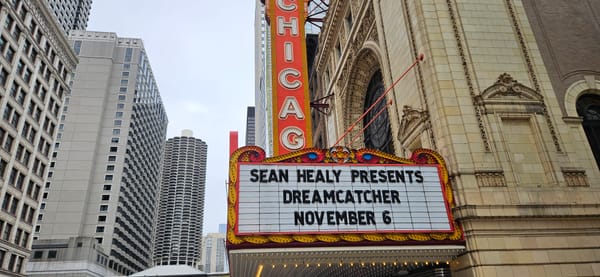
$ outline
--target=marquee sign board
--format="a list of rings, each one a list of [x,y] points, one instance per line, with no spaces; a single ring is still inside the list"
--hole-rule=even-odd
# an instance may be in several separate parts
[[[437,165],[412,166],[408,165],[340,165],[239,163],[239,170],[237,215],[238,213],[237,234],[309,234],[355,232],[453,232]]]
[[[416,150],[410,160],[369,149],[351,150],[341,147],[335,147],[329,150],[317,149],[306,149],[276,157],[266,158],[263,150],[257,147],[242,147],[232,154],[230,165],[230,179],[228,215],[228,244],[253,243],[325,242],[396,241],[415,240],[419,241],[438,240],[462,240],[462,233],[451,216],[452,196],[444,161],[437,153],[424,149]]]

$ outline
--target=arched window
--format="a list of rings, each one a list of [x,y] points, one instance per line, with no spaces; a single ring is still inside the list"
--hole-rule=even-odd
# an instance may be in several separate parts
[[[587,94],[580,97],[577,101],[577,112],[579,116],[583,117],[583,122],[582,124],[589,143],[594,155],[597,164],[600,169],[600,96],[596,95]]]
[[[363,119],[363,126],[365,126],[371,122],[364,132],[365,146],[368,148],[376,149],[387,153],[394,154],[388,111],[384,111],[377,115],[381,110],[386,108],[387,99],[381,99],[366,115]],[[367,111],[377,100],[384,93],[385,89],[383,82],[381,71],[379,70],[374,73],[370,80],[367,90],[365,101],[364,111]]]

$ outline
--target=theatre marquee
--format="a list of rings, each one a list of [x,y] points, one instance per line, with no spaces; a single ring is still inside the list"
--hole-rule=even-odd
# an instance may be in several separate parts
[[[436,153],[430,150],[417,150],[410,159],[401,158],[370,149],[352,150],[338,146],[329,150],[317,149],[307,149],[272,158],[266,158],[262,149],[255,147],[243,147],[232,154],[230,165],[230,179],[228,217],[228,243],[233,244],[291,243],[385,241],[423,241],[462,240],[462,234],[451,216],[452,195],[447,179],[447,172],[443,159]]]

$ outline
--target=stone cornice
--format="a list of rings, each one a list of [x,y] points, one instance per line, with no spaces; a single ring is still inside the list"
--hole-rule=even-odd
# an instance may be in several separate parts
[[[329,56],[329,52],[332,47],[335,38],[337,38],[337,34],[335,34],[337,27],[339,19],[339,14],[342,10],[341,3],[344,1],[332,0],[330,4],[324,20],[322,30],[319,36],[318,45],[318,49],[322,50],[317,52],[318,58],[316,64],[317,71],[322,72]]]
[[[57,53],[67,68],[69,72],[73,72],[78,62],[78,58],[71,48],[62,28],[56,21],[54,16],[47,6],[45,1],[23,1],[27,5],[34,19],[37,23],[42,32],[46,38],[51,44],[56,53]]]
[[[582,217],[600,217],[600,204],[589,203],[589,204],[545,204],[504,205],[463,205],[453,208],[453,213],[456,219],[460,221],[487,218],[491,219],[508,218],[540,218],[571,217],[575,218]]]

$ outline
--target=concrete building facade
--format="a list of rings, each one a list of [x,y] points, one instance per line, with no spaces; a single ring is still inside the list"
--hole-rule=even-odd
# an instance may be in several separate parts
[[[99,32],[73,31],[69,37],[71,45],[79,58],[71,93],[65,98],[66,103],[57,129],[58,133],[46,183],[34,236],[39,242],[33,243],[38,251],[53,250],[52,240],[68,240],[75,237],[91,237],[106,251],[108,268],[115,273],[125,275],[140,271],[151,265],[153,229],[160,183],[160,167],[168,120],[142,41],[134,38],[119,38],[115,33]],[[61,260],[57,258],[53,264],[60,267]]]
[[[439,1],[356,0],[352,1],[331,1],[319,42],[315,63],[321,88],[315,97],[323,97],[333,93],[329,115],[314,123],[330,147],[355,121],[359,124],[340,143],[352,148],[370,147],[406,158],[416,148],[430,148],[440,153],[446,161],[456,205],[452,213],[464,230],[467,249],[449,264],[453,276],[600,276],[600,234],[594,230],[600,229],[599,119],[600,88],[599,21],[600,3],[596,1],[487,0]],[[393,103],[381,116],[375,115],[389,99]],[[374,123],[360,132],[372,118]],[[375,101],[384,94],[385,101]],[[408,68],[408,75],[400,78]],[[418,61],[422,53],[425,60]],[[373,105],[374,111],[366,112]]]
[[[186,265],[199,268],[201,263],[203,226],[206,180],[207,145],[202,139],[194,138],[191,131],[184,131],[181,136],[168,139],[165,148],[164,161],[162,169],[162,180],[156,227],[153,260],[155,265]]]
[[[33,234],[33,226],[38,215],[38,207],[49,166],[54,140],[58,131],[59,119],[65,97],[69,92],[69,84],[78,59],[71,49],[59,26],[54,20],[51,12],[42,1],[0,1],[0,54],[0,107],[2,114],[0,121],[0,195],[1,199],[0,220],[0,276],[24,276],[26,262],[30,254]]]

